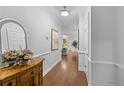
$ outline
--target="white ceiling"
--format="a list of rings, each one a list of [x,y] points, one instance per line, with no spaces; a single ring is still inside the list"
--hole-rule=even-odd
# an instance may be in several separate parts
[[[50,7],[54,13],[57,17],[58,18],[59,18],[62,23],[63,26],[62,27],[63,31],[67,30],[70,31],[76,31],[74,30],[78,31],[79,18],[78,20],[79,16],[79,14],[78,16],[79,12],[83,11],[82,12],[84,11],[83,7],[84,8],[86,7],[78,6],[66,6],[66,9],[70,11],[70,12],[69,16],[64,17],[60,15],[60,11],[63,10],[63,6],[53,6],[51,7]]]
[[[63,8],[63,6],[55,6],[54,8],[57,14],[61,20],[65,25],[67,24],[74,23],[78,23],[78,15],[75,10],[77,8],[73,6],[68,6],[67,9],[67,11],[68,9],[70,13],[69,16],[64,17],[60,15],[60,12]]]

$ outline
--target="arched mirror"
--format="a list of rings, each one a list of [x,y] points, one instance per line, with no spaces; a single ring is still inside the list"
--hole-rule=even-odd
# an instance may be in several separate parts
[[[1,46],[0,45],[1,53],[4,53],[4,51],[12,50],[27,49],[27,42],[26,33],[24,28],[17,20],[10,18],[3,18],[5,19],[1,19],[0,22],[0,32],[1,40],[0,38],[1,42],[0,40]]]

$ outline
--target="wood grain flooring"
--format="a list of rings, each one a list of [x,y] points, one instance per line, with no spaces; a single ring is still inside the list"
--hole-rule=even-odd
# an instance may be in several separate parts
[[[46,86],[82,86],[82,85],[86,86],[88,85],[87,82],[86,76],[84,72],[82,71],[78,71],[78,60],[77,62],[78,54],[75,52],[69,52],[68,56],[63,56],[61,61],[46,75],[45,76],[43,79],[43,85]]]

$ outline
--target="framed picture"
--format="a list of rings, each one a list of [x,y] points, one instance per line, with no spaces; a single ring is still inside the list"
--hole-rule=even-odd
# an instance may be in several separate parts
[[[52,28],[51,31],[51,50],[53,51],[58,49],[59,43],[58,45],[59,41],[58,36],[58,31]]]

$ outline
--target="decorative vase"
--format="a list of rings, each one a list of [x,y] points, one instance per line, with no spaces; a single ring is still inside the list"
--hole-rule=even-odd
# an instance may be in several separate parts
[[[22,66],[26,65],[28,61],[29,60],[20,60],[19,65]]]
[[[10,66],[13,66],[15,63],[15,61],[8,61],[4,62],[6,63]]]

